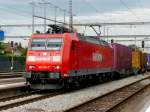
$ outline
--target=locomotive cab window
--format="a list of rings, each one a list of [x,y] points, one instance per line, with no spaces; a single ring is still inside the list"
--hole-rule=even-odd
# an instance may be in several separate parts
[[[63,39],[61,38],[49,38],[47,41],[47,48],[45,49],[50,50],[60,50],[63,42]]]
[[[32,39],[31,48],[31,50],[45,50],[45,45],[46,39]]]

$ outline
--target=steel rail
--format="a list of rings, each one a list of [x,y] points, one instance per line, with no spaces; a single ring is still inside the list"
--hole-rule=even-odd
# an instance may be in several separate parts
[[[98,99],[101,98],[105,97],[112,94],[113,93],[117,92],[123,89],[133,85],[142,81],[146,80],[150,78],[150,76],[148,77],[147,77],[143,79],[141,79],[137,81],[127,85],[123,87],[119,88],[115,90],[105,94],[99,97],[86,102],[82,104],[80,104],[74,107],[70,108],[67,110],[64,111],[66,112],[70,112],[77,109],[78,108],[83,106],[89,103],[93,102]],[[117,104],[117,105],[110,108],[106,111],[104,112],[109,112],[110,110],[114,108],[118,105],[126,100],[125,98],[123,101]],[[144,86],[141,90],[140,88],[140,92],[142,90],[146,87],[149,86],[148,84],[147,86]],[[137,93],[139,92],[139,91],[137,92],[132,95],[131,96],[131,97]]]

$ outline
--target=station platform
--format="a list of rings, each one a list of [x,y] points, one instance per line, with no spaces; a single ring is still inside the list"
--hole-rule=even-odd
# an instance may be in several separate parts
[[[26,82],[20,82],[16,83],[6,84],[1,84],[0,87],[0,91],[3,90],[16,88],[26,86],[25,83]]]

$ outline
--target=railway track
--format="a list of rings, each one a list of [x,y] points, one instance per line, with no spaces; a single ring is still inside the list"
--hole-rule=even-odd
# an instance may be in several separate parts
[[[106,94],[95,99],[93,99],[82,104],[76,106],[65,111],[66,112],[82,112],[84,111],[89,112],[93,111],[91,112],[111,112],[111,110],[112,110],[116,107],[123,103],[125,101],[129,99],[133,96],[135,95],[150,85],[150,77],[143,79],[128,85],[124,87],[118,89]]]
[[[58,95],[67,93],[82,89],[85,87],[88,87],[93,85],[88,85],[83,87],[81,86],[80,88],[76,87],[78,88],[74,88],[67,90],[69,89],[65,90],[61,90],[54,92],[52,92],[56,90],[51,91],[39,90],[28,92],[30,93],[25,93],[17,95],[1,98],[0,99],[0,111],[15,107],[21,105],[29,103],[40,100],[52,97]]]
[[[4,72],[2,73],[1,71],[0,75],[0,79],[9,78],[13,78],[22,77],[22,73],[24,72],[10,72],[6,73],[8,72]]]
[[[0,98],[0,111],[4,110],[18,106],[29,103],[40,100],[56,96],[57,95],[68,93],[70,93],[78,90],[83,89],[86,87],[89,87],[93,85],[89,85],[82,87],[82,86],[78,88],[77,86],[77,88],[73,88],[68,90],[67,88],[67,90],[63,90],[57,91],[55,92],[42,90],[32,91],[31,92],[17,95],[8,97]]]
[[[25,84],[25,79],[22,77],[16,77],[18,78],[14,77],[16,78],[6,78],[0,79],[0,88],[1,86],[2,85],[7,84],[11,84],[15,83],[24,82]]]
[[[42,90],[35,90],[37,91],[32,91],[28,93],[26,93],[19,95],[9,97],[3,98],[0,99],[0,111],[11,108],[17,106],[32,102],[40,100],[51,97],[64,93],[62,92],[57,92],[59,91],[55,92],[49,92],[51,93],[47,92],[49,93],[46,92],[46,93]]]
[[[38,101],[44,99],[52,97],[63,94],[68,93],[69,93],[85,88],[83,87],[79,87],[81,88],[76,87],[78,88],[74,88],[67,90],[69,89],[65,90],[42,90],[30,91],[32,92],[17,95],[8,97],[0,98],[0,111],[15,107],[25,104],[35,102],[33,101]],[[88,87],[90,86],[92,85],[88,85]],[[87,87],[86,85],[85,87]]]
[[[82,88],[64,92],[60,91],[47,93],[43,93],[40,91],[33,93],[22,95],[14,97],[14,96],[9,98],[1,99],[0,100],[0,110],[6,110],[6,112],[10,112],[12,110],[16,112],[19,112],[23,110],[37,109],[38,110],[42,109],[46,112],[48,110],[51,112],[59,110],[59,111],[74,112],[82,112],[84,111],[89,112],[93,111],[93,112],[97,110],[101,112],[107,112],[111,111],[109,109],[113,108],[114,106],[119,104],[120,102],[137,92],[141,90],[150,84],[150,76],[141,76],[144,78],[136,78],[136,75],[134,81],[133,78],[129,78],[133,80],[133,81],[125,80],[125,79],[118,81],[118,83],[115,81],[113,85],[120,84],[123,80],[123,83],[121,83],[125,86],[117,86],[118,89],[112,89],[111,92],[104,92],[100,97],[100,93],[98,91],[99,95],[99,96],[93,98],[84,92],[83,91],[87,91],[87,89],[84,89],[82,90]],[[95,109],[95,103],[97,99],[98,104],[101,107],[97,107],[97,109]],[[82,99],[82,95],[90,97],[90,100],[89,98],[85,100]],[[106,87],[106,84],[104,84],[103,87],[99,87],[102,88],[97,90],[101,90]],[[95,91],[96,92],[93,87],[91,89]],[[72,101],[76,102],[74,105]],[[83,102],[79,101],[81,100],[85,101]],[[123,97],[120,96],[124,96],[122,94],[126,95]],[[110,90],[105,89],[105,90],[110,91]],[[92,108],[91,107],[94,107],[94,109]],[[75,99],[75,100],[72,99],[76,98]],[[70,99],[71,101],[71,102],[69,101]],[[102,102],[98,102],[98,101],[100,101]],[[109,85],[112,83],[108,84]],[[80,98],[78,97],[81,96]],[[71,99],[68,98],[73,98]]]

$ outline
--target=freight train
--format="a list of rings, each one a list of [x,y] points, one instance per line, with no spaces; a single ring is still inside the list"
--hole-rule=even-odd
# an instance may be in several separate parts
[[[95,79],[100,80],[105,80],[132,74],[137,73],[146,69],[146,64],[147,64],[145,56],[142,52],[134,52],[128,47],[120,44],[114,43],[110,44],[99,38],[92,36],[85,36],[78,33],[72,32],[63,31],[63,33],[56,33],[48,34],[50,33],[44,34],[39,34],[41,33],[33,34],[31,37],[28,48],[26,60],[26,74],[23,75],[26,79],[27,83],[29,83],[33,89],[58,89],[63,87],[67,85],[79,83],[85,80],[91,80]],[[143,59],[145,61],[139,61]],[[137,56],[141,56],[140,58]]]

